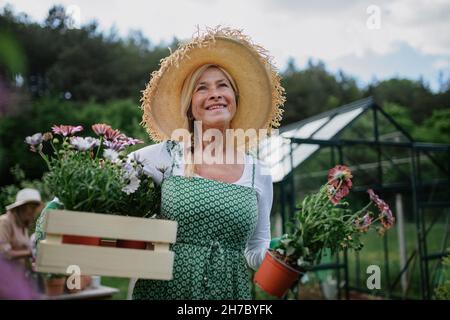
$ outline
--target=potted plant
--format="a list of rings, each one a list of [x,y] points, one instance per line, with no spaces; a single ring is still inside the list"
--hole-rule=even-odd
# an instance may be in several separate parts
[[[43,133],[37,133],[25,139],[31,151],[39,153],[47,165],[49,171],[44,176],[43,180],[45,185],[57,198],[65,210],[143,217],[149,217],[159,212],[160,192],[150,177],[145,174],[143,162],[136,157],[127,158],[126,149],[143,141],[129,137],[105,124],[96,124],[91,127],[97,137],[81,137],[75,135],[83,130],[83,126],[56,125],[52,127],[52,132]],[[97,237],[89,237],[66,234],[63,237],[63,243],[91,245],[100,246],[101,239]],[[146,243],[129,242],[120,239],[117,246],[141,248],[145,249]]]
[[[333,254],[345,249],[359,250],[364,246],[360,240],[360,235],[372,228],[376,228],[381,235],[394,224],[394,218],[388,205],[375,194],[373,190],[368,190],[370,200],[368,204],[360,210],[354,211],[350,208],[349,203],[343,200],[349,193],[352,186],[352,174],[348,167],[340,164],[329,170],[327,183],[322,186],[319,191],[305,197],[294,217],[294,221],[287,224],[290,232],[281,236],[280,241],[268,251],[262,264],[256,273],[254,279],[255,284],[271,295],[279,297],[284,296],[293,283],[303,274],[319,263],[325,249]],[[373,205],[377,208],[377,212],[370,210]]]
[[[438,285],[434,290],[434,298],[437,300],[450,300],[450,248],[447,248],[446,253],[443,257],[441,261],[441,265],[442,271],[441,269],[440,274],[438,280]]]
[[[55,296],[63,294],[64,292],[66,280],[66,276],[62,274],[53,274],[47,273],[49,274],[44,274],[44,290],[46,295],[49,296]]]

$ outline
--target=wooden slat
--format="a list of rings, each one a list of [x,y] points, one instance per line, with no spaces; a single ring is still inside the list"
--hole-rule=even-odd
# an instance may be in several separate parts
[[[67,267],[71,265],[76,265],[80,267],[81,274],[86,275],[94,275],[124,277],[135,277],[147,279],[171,280],[174,258],[174,253],[170,251],[161,252],[146,250],[129,249],[102,247],[79,245],[55,244],[43,240],[38,245],[37,272],[62,273],[66,273]]]
[[[51,243],[60,244],[62,243],[62,240],[63,236],[59,234],[46,234],[46,238],[47,243]]]
[[[169,246],[171,245],[164,243],[155,243],[154,245],[154,249],[152,250],[157,251],[163,252],[166,251],[166,252],[169,251]]]
[[[47,215],[46,220],[45,229],[47,233],[56,234],[63,234],[83,236],[94,236],[107,238],[133,240],[138,240],[150,242],[158,242],[175,243],[177,230],[177,222],[168,220],[150,219],[102,214],[91,213],[63,210],[50,210]]]

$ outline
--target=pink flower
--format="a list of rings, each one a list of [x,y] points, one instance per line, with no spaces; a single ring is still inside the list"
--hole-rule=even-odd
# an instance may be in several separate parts
[[[334,205],[338,204],[342,198],[343,198],[349,194],[349,189],[346,185],[342,186],[338,189],[336,189],[332,186],[329,186],[328,191],[328,196],[330,200],[333,204]]]
[[[329,170],[328,177],[328,186],[327,190],[328,192],[328,196],[331,202],[335,205],[343,198],[348,195],[350,190],[352,186],[352,180],[351,182],[352,175],[351,171],[347,166],[341,165],[336,165],[335,167]]]
[[[376,195],[372,189],[368,189],[367,191],[369,194],[370,198],[377,206],[379,210],[380,214],[380,220],[384,228],[385,229],[389,229],[394,223],[395,219],[391,210],[387,203],[381,199],[380,199],[378,195]]]
[[[390,209],[386,204],[386,206],[383,210],[380,215],[381,216],[380,220],[384,228],[387,229],[391,228],[394,223],[395,219]]]
[[[369,211],[363,217],[363,224],[361,225],[358,217],[355,222],[355,223],[358,229],[362,232],[367,232],[369,229],[371,225],[373,220]]]
[[[104,146],[106,146],[106,148],[114,150],[118,152],[119,152],[125,149],[126,145],[122,141],[118,140],[112,141],[107,140],[105,141],[104,142]]]
[[[138,144],[140,144],[145,143],[141,140],[128,137],[125,137],[121,139],[118,139],[126,145],[126,146],[130,146]]]
[[[101,136],[105,135],[108,129],[111,130],[112,130],[111,126],[110,126],[106,124],[94,124],[93,126],[92,124],[92,129],[97,135]]]
[[[83,127],[81,126],[60,125],[59,126],[55,125],[52,127],[52,131],[56,134],[57,134],[61,135],[65,137],[69,135],[73,135],[75,133],[79,132],[83,130]]]
[[[345,185],[346,184],[349,189],[352,187],[352,183],[351,178],[353,177],[351,172],[349,168],[347,166],[343,165],[336,165],[335,167],[329,170],[328,177],[328,184],[330,184],[336,187],[337,187],[340,181],[343,181]]]
[[[104,135],[106,140],[114,141],[118,139],[122,139],[126,137],[125,135],[124,135],[118,130],[113,129],[110,127],[111,128],[107,128]]]

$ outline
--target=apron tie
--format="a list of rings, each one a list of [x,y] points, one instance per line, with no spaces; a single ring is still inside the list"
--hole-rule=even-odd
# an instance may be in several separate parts
[[[205,266],[204,271],[204,276],[203,280],[206,287],[209,288],[210,266],[216,263],[219,270],[213,268],[214,271],[224,272],[225,258],[223,249],[220,242],[215,240],[211,240],[207,250]]]

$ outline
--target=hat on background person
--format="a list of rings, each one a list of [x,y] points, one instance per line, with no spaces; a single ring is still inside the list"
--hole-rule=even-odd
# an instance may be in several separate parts
[[[10,210],[25,204],[28,203],[33,203],[42,204],[41,196],[38,190],[30,188],[24,188],[17,193],[15,202],[7,206],[6,205],[6,210]]]

